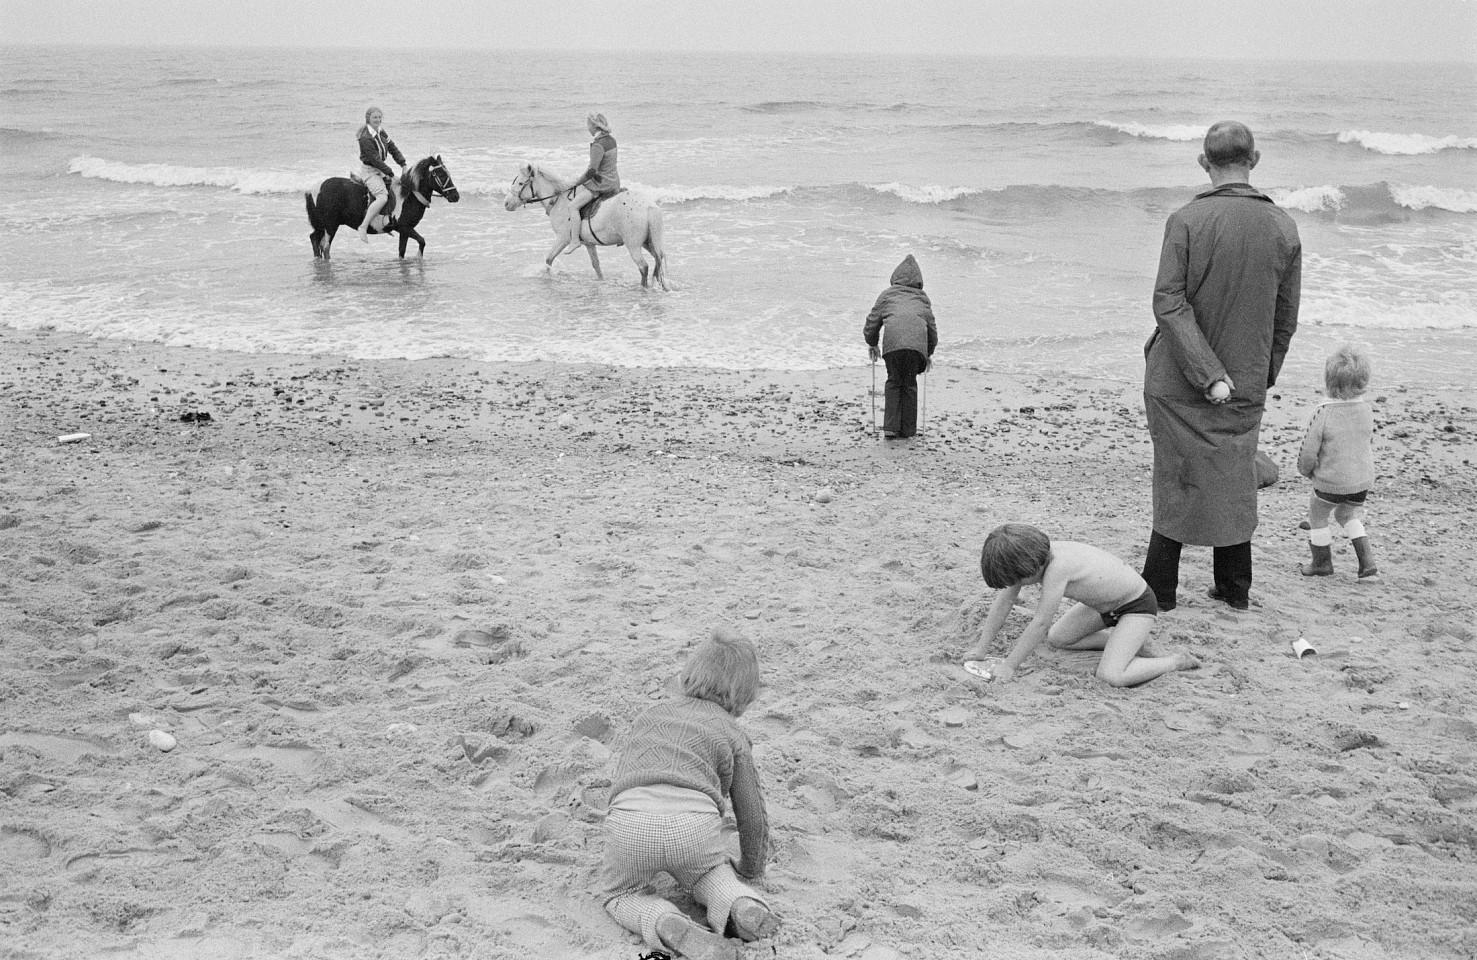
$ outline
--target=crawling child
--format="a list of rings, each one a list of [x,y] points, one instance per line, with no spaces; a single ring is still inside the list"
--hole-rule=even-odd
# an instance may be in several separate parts
[[[694,960],[737,960],[739,947],[723,935],[730,930],[741,941],[771,937],[780,927],[764,896],[745,882],[763,875],[768,854],[768,821],[749,739],[735,721],[758,696],[759,672],[756,650],[746,639],[719,628],[692,653],[679,678],[684,697],[654,705],[638,716],[616,760],[605,827],[606,846],[601,878],[607,912],[623,927],[642,936],[649,946]],[[688,918],[676,905],[652,892],[650,883],[665,872],[706,908],[706,926]],[[730,801],[738,828],[740,859],[732,862],[723,833],[722,804]]]
[[[966,663],[984,659],[1024,585],[1041,584],[1041,596],[1033,617],[1004,661],[990,671],[994,679],[1009,680],[1042,639],[1060,650],[1103,650],[1096,675],[1114,687],[1137,686],[1169,672],[1199,668],[1199,661],[1186,652],[1164,657],[1153,652],[1147,644],[1159,609],[1155,595],[1139,574],[1113,555],[1091,545],[1069,541],[1052,542],[1044,532],[1030,525],[1012,523],[999,526],[987,536],[980,559],[984,581],[998,591],[982,629],[980,642],[963,655]],[[1079,601],[1053,625],[1051,621],[1063,597]]]

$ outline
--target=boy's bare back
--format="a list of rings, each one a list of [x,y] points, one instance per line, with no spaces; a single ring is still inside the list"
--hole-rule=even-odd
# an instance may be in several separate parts
[[[1102,612],[1110,611],[1139,597],[1146,588],[1146,583],[1140,575],[1116,556],[1091,545],[1072,541],[1053,540],[1051,544],[1051,558],[1042,577],[1043,593],[1054,583],[1061,584],[1064,596]]]

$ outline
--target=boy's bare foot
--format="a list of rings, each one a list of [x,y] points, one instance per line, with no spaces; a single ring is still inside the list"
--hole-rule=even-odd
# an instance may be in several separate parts
[[[1179,671],[1193,670],[1198,669],[1202,666],[1201,662],[1194,656],[1187,652],[1181,652],[1174,655],[1176,665],[1175,669]]]
[[[980,661],[989,659],[989,654],[987,649],[980,647],[975,647],[966,651],[961,655],[960,660],[961,664],[968,661]]]
[[[368,244],[368,236],[367,231],[357,231],[359,240],[363,243]]]
[[[737,960],[739,951],[733,943],[701,926],[681,913],[666,913],[656,921],[656,932],[664,945],[688,960]]]
[[[730,910],[730,918],[740,939],[748,942],[774,936],[780,928],[780,921],[765,905],[749,897],[744,897],[736,900]]]

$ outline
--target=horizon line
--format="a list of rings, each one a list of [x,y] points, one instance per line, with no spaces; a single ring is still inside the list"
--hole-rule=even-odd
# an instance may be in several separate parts
[[[1007,59],[1109,60],[1230,63],[1245,62],[1270,63],[1370,63],[1435,65],[1477,68],[1477,56],[1470,60],[1414,59],[1367,57],[1309,57],[1247,56],[1235,57],[1140,55],[1120,53],[1035,53],[967,51],[917,51],[886,49],[815,50],[809,49],[768,49],[577,46],[570,47],[471,45],[396,45],[396,51],[516,53],[553,53],[575,50],[583,53],[765,56],[876,57],[947,59]],[[382,45],[320,44],[281,42],[153,42],[61,40],[0,41],[0,49],[75,48],[115,49],[277,50],[390,51]]]

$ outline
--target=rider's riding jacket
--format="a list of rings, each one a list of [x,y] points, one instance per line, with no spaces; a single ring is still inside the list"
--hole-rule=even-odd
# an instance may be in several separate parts
[[[592,140],[590,152],[590,166],[582,177],[576,182],[575,186],[584,185],[596,196],[611,195],[620,190],[620,182],[617,170],[617,145],[615,140],[610,134],[606,133]]]
[[[372,128],[366,124],[358,130],[357,135],[361,164],[379,171],[386,177],[394,179],[395,174],[385,161],[391,155],[399,166],[405,166],[405,158],[384,130]]]

